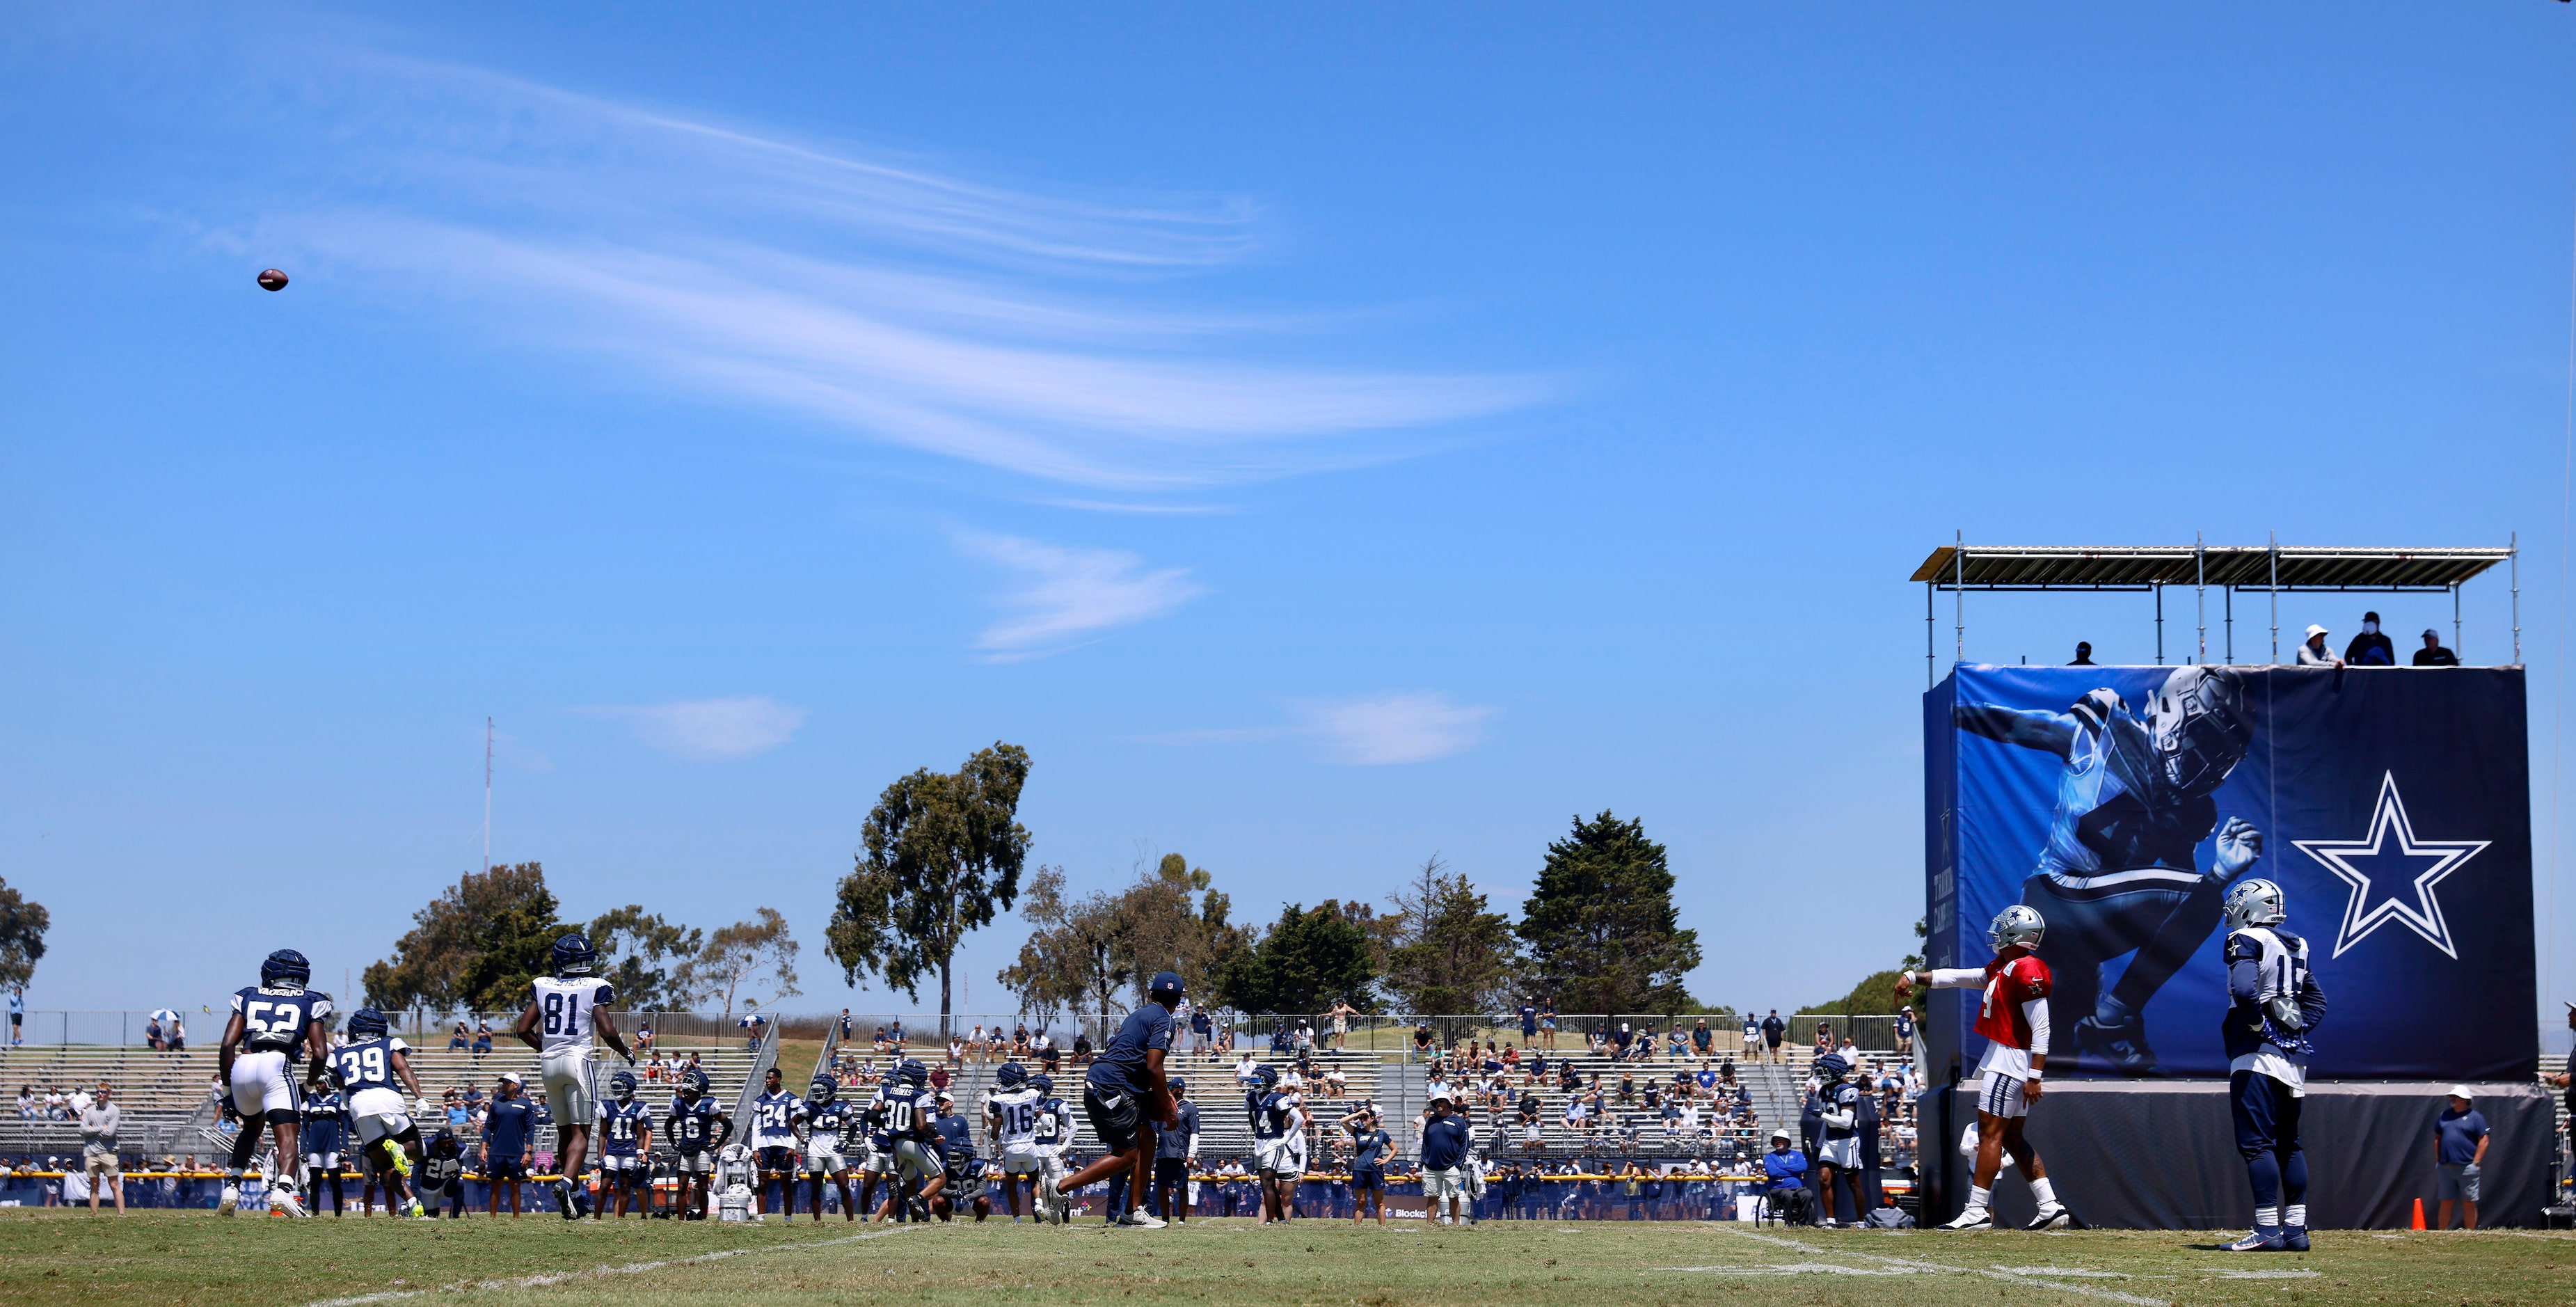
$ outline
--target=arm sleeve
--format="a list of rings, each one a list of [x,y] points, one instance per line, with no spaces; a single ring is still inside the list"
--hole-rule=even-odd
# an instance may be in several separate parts
[[[2315,1029],[2321,1022],[2327,1010],[2327,998],[2311,974],[2305,981],[2297,998],[2302,1015],[2302,1033]]]
[[[2249,1002],[2255,999],[2260,990],[2260,963],[2251,956],[2236,956],[2231,959],[2228,971],[2228,984],[2231,998],[2239,1002]]]
[[[1856,1114],[1846,1110],[1820,1112],[1820,1119],[1824,1125],[1839,1129],[1852,1128]]]
[[[1985,972],[1980,968],[1929,969],[1918,973],[1930,988],[1962,988],[1979,986],[1984,982]]]
[[[2045,997],[2035,997],[2023,1003],[2023,1012],[2031,1033],[2030,1052],[2036,1056],[2044,1056],[2048,1053],[2051,1031],[2047,1002]]]

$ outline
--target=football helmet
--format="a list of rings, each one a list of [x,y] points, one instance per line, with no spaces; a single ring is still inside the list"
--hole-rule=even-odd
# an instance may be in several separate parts
[[[1254,1073],[1254,1082],[1266,1092],[1278,1084],[1280,1078],[1277,1067],[1264,1063],[1256,1066]]]
[[[1042,1095],[1052,1095],[1054,1091],[1054,1083],[1050,1075],[1043,1073],[1039,1073],[1030,1077],[1028,1083]]]
[[[2237,883],[2229,890],[2224,903],[2224,916],[2231,930],[2240,930],[2252,926],[2276,925],[2286,919],[2285,897],[2280,887],[2271,881],[2260,879],[2247,879]]]
[[[1029,1078],[1025,1067],[1014,1061],[1003,1064],[996,1073],[996,1083],[1005,1090],[1015,1089],[1026,1083]]]
[[[2148,703],[2145,715],[2162,781],[2184,794],[2203,795],[2213,792],[2249,750],[2252,726],[2242,707],[2241,683],[2235,671],[2188,665],[2170,674]]]
[[[899,1068],[899,1076],[906,1083],[916,1088],[925,1087],[928,1079],[928,1069],[924,1063],[917,1059],[905,1058]]]
[[[2000,911],[1992,920],[1989,927],[1989,940],[1997,952],[2017,945],[2034,952],[2038,949],[2045,931],[2045,921],[2037,911],[2025,904],[2013,904]]]
[[[280,949],[267,956],[261,967],[261,984],[263,988],[300,991],[309,985],[311,969],[308,961],[302,953],[292,949]]]
[[[613,1074],[610,1080],[611,1089],[618,1101],[623,1102],[632,1099],[639,1087],[637,1077],[630,1071],[621,1069]]]
[[[710,1089],[710,1081],[701,1068],[691,1067],[683,1073],[680,1084],[681,1091],[685,1094],[702,1095]]]
[[[1851,1068],[1847,1060],[1838,1053],[1830,1053],[1813,1061],[1812,1068],[1817,1077],[1828,1086],[1832,1086],[1849,1074]]]
[[[574,976],[590,974],[597,960],[599,954],[582,933],[572,932],[559,937],[553,944],[551,950],[551,963],[557,976]]]
[[[817,1074],[809,1084],[809,1101],[819,1104],[829,1103],[837,1095],[837,1083],[828,1075]]]
[[[389,1032],[389,1022],[385,1012],[372,1008],[360,1008],[349,1015],[346,1022],[346,1032],[352,1040],[384,1037]]]

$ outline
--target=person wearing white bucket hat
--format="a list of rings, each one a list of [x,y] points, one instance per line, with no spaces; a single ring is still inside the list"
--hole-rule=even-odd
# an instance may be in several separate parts
[[[2438,1178],[2436,1230],[2449,1229],[2454,1201],[2462,1204],[2465,1229],[2476,1229],[2482,1163],[2489,1144],[2489,1127],[2484,1117],[2473,1108],[2470,1086],[2455,1083],[2448,1091],[2448,1102],[2434,1126]]]
[[[2327,645],[2328,627],[2312,623],[2306,630],[2296,655],[2297,665],[2304,667],[2340,667],[2344,665],[2343,659],[2334,654]]]

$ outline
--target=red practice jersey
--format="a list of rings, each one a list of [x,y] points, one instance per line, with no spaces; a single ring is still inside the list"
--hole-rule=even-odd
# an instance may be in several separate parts
[[[2052,976],[2046,964],[2035,955],[2025,954],[2010,959],[2000,956],[1986,964],[1986,979],[1975,1029],[1978,1034],[1996,1043],[2028,1051],[2032,1034],[2023,1007],[2031,999],[2043,999],[2051,992]]]

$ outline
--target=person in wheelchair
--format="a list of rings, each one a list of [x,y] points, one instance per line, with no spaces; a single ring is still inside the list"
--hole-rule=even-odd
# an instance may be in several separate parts
[[[1771,1149],[1762,1158],[1765,1181],[1764,1195],[1765,1205],[1773,1217],[1791,1224],[1803,1225],[1812,1222],[1814,1205],[1811,1194],[1805,1185],[1809,1163],[1805,1154],[1792,1146],[1792,1137],[1786,1128],[1777,1128],[1770,1133]]]

